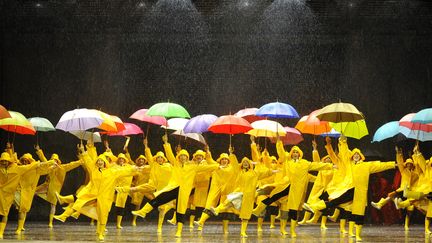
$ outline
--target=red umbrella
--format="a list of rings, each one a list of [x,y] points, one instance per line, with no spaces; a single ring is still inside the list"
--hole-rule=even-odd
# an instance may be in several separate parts
[[[285,145],[295,145],[303,141],[303,138],[301,134],[297,129],[289,127],[284,127],[286,134],[285,136],[279,138],[283,143]],[[271,138],[271,140],[274,144],[277,140],[276,138]]]
[[[240,110],[236,113],[233,115],[236,116],[241,117],[245,119],[246,120],[251,123],[258,120],[262,120],[266,118],[265,117],[257,116],[256,113],[259,109],[257,108],[246,108],[241,110]]]
[[[142,109],[138,110],[129,117],[131,118],[145,122],[151,123],[157,125],[162,125],[166,126],[167,125],[167,121],[164,117],[158,116],[148,116],[147,113],[148,109]]]
[[[426,132],[432,132],[432,124],[425,124],[416,122],[412,122],[413,117],[417,114],[415,113],[409,113],[399,120],[399,125],[402,126],[409,128],[411,130],[418,130]]]
[[[250,123],[246,120],[240,117],[239,117],[232,115],[226,115],[218,118],[208,129],[210,131],[214,133],[230,134],[230,147],[231,145],[231,135],[235,134],[244,133],[245,133],[252,129],[252,127]]]
[[[1,105],[0,106],[0,119],[9,118],[11,118],[11,116],[9,112],[8,112],[6,108]]]

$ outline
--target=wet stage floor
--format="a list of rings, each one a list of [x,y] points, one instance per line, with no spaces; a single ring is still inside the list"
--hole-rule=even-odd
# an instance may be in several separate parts
[[[240,224],[234,222],[229,226],[230,233],[225,236],[222,232],[222,225],[217,222],[209,222],[202,233],[195,229],[191,230],[186,224],[183,230],[182,238],[178,239],[174,237],[176,226],[164,225],[164,231],[161,236],[156,233],[156,223],[152,222],[140,222],[135,228],[126,224],[129,222],[124,222],[123,229],[117,230],[112,222],[109,224],[105,242],[175,242],[177,243],[186,242],[260,242],[264,243],[273,242],[355,242],[355,239],[345,236],[341,237],[338,232],[338,224],[329,224],[327,230],[321,231],[317,225],[301,226],[297,227],[297,238],[292,240],[290,236],[283,237],[279,233],[278,228],[270,230],[268,224],[264,224],[264,231],[261,235],[256,233],[256,224],[251,222],[248,227],[248,238],[242,239],[239,234],[240,230]],[[81,223],[68,222],[63,224],[56,221],[53,230],[48,229],[46,223],[30,222],[26,223],[24,233],[19,236],[15,235],[16,222],[10,222],[7,226],[4,237],[0,242],[21,242],[25,241],[38,242],[54,241],[63,242],[80,242],[97,241],[95,230],[95,226],[91,226],[87,223]],[[402,226],[397,225],[395,226],[365,226],[362,234],[363,242],[431,242],[424,234],[424,229],[422,225],[413,225],[406,234]]]

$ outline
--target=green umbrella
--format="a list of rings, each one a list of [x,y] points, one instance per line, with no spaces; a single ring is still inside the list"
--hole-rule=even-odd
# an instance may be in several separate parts
[[[335,123],[329,122],[330,126],[345,136],[357,139],[359,139],[367,135],[368,135],[368,130],[364,119],[360,120],[358,120],[354,122],[343,122]]]
[[[35,129],[37,131],[47,132],[50,131],[54,131],[56,130],[53,125],[48,119],[41,117],[33,117],[28,119]]]
[[[167,118],[179,117],[180,118],[190,118],[190,116],[188,112],[185,108],[180,105],[174,103],[166,102],[164,103],[158,103],[149,108],[147,112],[147,115],[152,116],[161,116]]]

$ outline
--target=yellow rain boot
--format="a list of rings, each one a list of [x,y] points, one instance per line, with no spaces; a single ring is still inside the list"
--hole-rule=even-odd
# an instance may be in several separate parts
[[[95,224],[95,220],[93,219],[91,219],[90,224],[92,226],[96,225]]]
[[[189,225],[190,229],[193,229],[194,227],[194,223],[195,215],[190,215],[190,216],[189,220],[190,218]]]
[[[72,215],[71,213],[71,217],[76,218],[74,219],[78,219],[80,215],[81,214],[77,211],[75,211]]]
[[[117,224],[116,225],[117,229],[122,229],[123,227],[121,225],[122,220],[123,216],[117,216]]]
[[[175,237],[180,238],[182,235],[183,223],[179,222],[177,224],[177,230],[175,236]]]
[[[275,218],[275,219],[280,220],[281,214],[281,209],[280,211],[279,209],[278,214]]]
[[[253,209],[252,214],[258,217],[259,217],[260,214],[266,209],[267,205],[261,202],[257,205],[257,207]]]
[[[55,194],[58,202],[60,205],[65,204],[69,204],[74,203],[74,196],[72,195],[65,196],[61,196],[60,194],[56,192]]]
[[[15,232],[15,234],[19,235],[20,233],[21,235],[22,231],[24,224],[24,220],[22,219],[18,219],[17,228]]]
[[[396,198],[394,202],[395,202],[396,209],[404,209],[411,206],[411,199],[408,199],[404,201],[403,202],[401,198]]]
[[[318,201],[317,203],[310,205],[306,203],[303,204],[303,208],[314,213],[318,211],[320,211],[326,208],[326,205],[324,201],[322,200]]]
[[[298,237],[297,236],[296,232],[297,220],[295,220],[291,219],[290,228],[291,237],[294,238]]]
[[[136,211],[132,211],[132,214],[140,217],[145,218],[148,213],[152,211],[153,207],[148,203],[146,203],[144,207],[141,209]]]
[[[430,224],[430,220],[427,218],[425,218],[425,234],[427,235],[431,234],[431,232],[429,228]]]
[[[380,202],[374,203],[376,202],[371,202],[371,205],[375,208],[379,210],[392,199],[389,197],[385,197],[387,198],[382,198],[378,201]]]
[[[264,219],[264,218],[261,217],[257,219],[257,232],[261,232],[263,231],[262,227]]]
[[[302,220],[299,222],[297,223],[300,225],[306,224],[306,220],[307,222],[310,218],[312,214],[308,211],[306,211]]]
[[[6,223],[5,222],[0,222],[0,239],[3,239],[4,229],[5,231]]]
[[[176,225],[177,221],[176,220],[176,212],[174,212],[173,217],[170,219],[166,221],[172,225]]]
[[[328,217],[328,220],[329,218],[332,222],[336,222],[340,214],[340,211],[337,207],[334,211],[333,215]]]
[[[54,219],[58,220],[62,222],[65,222],[68,217],[72,215],[75,211],[71,208],[68,207],[63,213],[64,214],[58,215],[54,215]]]
[[[275,227],[275,225],[276,215],[270,215],[270,229],[276,228]]]
[[[241,231],[240,233],[241,237],[246,238],[248,237],[246,233],[248,222],[248,220],[242,220],[241,225]]]
[[[327,229],[326,224],[327,220],[327,216],[323,216],[321,219],[321,224],[320,228],[323,230],[326,230]]]
[[[409,221],[409,216],[408,213],[405,217],[405,221],[404,226],[405,231],[408,231],[409,229],[409,223],[410,219]]]
[[[165,216],[167,211],[165,207],[159,207],[158,224],[157,233],[160,234],[162,233],[162,229]]]
[[[355,223],[354,221],[349,221],[349,233],[348,231],[349,237],[355,237],[354,231]]]
[[[99,232],[97,232],[98,234],[98,240],[100,241],[104,241],[105,237],[105,227],[107,226],[103,225],[99,225]]]
[[[228,234],[229,232],[228,228],[229,224],[229,220],[224,220],[222,221],[223,225],[223,232],[224,234]]]
[[[340,222],[340,233],[342,234],[346,234],[347,232],[345,227],[346,223],[346,219],[341,219]]]
[[[360,235],[361,235],[362,227],[362,225],[356,225],[356,241],[358,242],[362,241],[362,239]]]
[[[316,211],[311,219],[306,222],[308,224],[312,224],[317,223],[322,214],[322,212],[318,211]]]
[[[218,215],[221,211],[225,210],[226,206],[222,203],[220,204],[219,205],[219,206],[215,208],[213,207],[210,208],[210,210],[215,216],[219,216]]]
[[[49,217],[49,222],[48,226],[49,228],[53,228],[53,220],[54,214],[50,214]]]
[[[286,228],[287,220],[281,219],[280,222],[280,231],[281,235],[288,235],[288,231],[287,233]]]
[[[198,230],[200,230],[200,227],[202,231],[202,228],[204,225],[206,221],[210,216],[210,215],[205,212],[204,211],[201,215],[201,219],[200,217],[199,221],[195,221],[194,224],[196,224],[198,226]]]

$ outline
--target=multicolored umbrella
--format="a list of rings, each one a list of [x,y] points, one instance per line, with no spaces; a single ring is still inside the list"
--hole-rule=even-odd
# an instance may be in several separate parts
[[[171,135],[185,140],[185,142],[190,142],[200,146],[205,145],[207,144],[205,139],[201,134],[197,133],[184,133],[184,131],[182,130],[178,130],[172,133],[171,134]]]
[[[189,119],[181,118],[172,118],[168,120],[167,121],[168,126],[160,126],[163,128],[173,130],[182,130],[189,121]]]
[[[286,135],[278,138],[280,139],[284,145],[295,145],[303,141],[303,138],[301,133],[297,129],[289,127],[284,127],[284,129],[286,133]],[[270,139],[272,143],[276,143],[277,139],[277,138],[270,138]]]
[[[185,108],[180,105],[174,103],[166,102],[164,103],[158,103],[152,106],[148,109],[147,114],[149,116],[161,116],[167,118],[176,118],[174,117],[183,118],[190,118],[190,116],[188,112]]]
[[[256,137],[267,137],[272,138],[270,137],[285,136],[286,132],[283,126],[279,123],[275,121],[269,120],[259,120],[252,123],[251,122],[252,129],[247,132],[247,134],[252,135]]]
[[[200,133],[207,132],[210,125],[216,121],[217,118],[218,117],[212,114],[202,114],[204,115],[199,115],[192,118],[186,123],[183,129],[184,133]]]
[[[9,112],[8,112],[6,108],[1,105],[0,106],[0,119],[9,118],[11,118],[11,116]]]
[[[36,131],[46,132],[50,131],[54,131],[56,130],[53,125],[48,119],[41,117],[33,117],[28,119]]]
[[[416,113],[410,113],[406,115],[399,120],[399,125],[405,127],[409,128],[411,130],[419,130],[427,132],[432,132],[432,124],[426,124],[418,122],[413,122],[413,119],[416,115]]]
[[[346,122],[355,122],[355,121],[364,119],[364,117],[362,113],[353,105],[349,103],[345,103],[339,102],[338,103],[334,103],[326,106],[319,111],[316,115],[317,118],[322,121],[327,121],[335,123]]]
[[[158,125],[167,125],[167,121],[164,117],[160,116],[151,116],[147,115],[148,109],[141,109],[139,110],[138,110],[131,115],[130,118],[153,124]]]
[[[368,130],[366,125],[365,120],[361,119],[363,120],[358,120],[354,122],[344,122],[334,123],[330,122],[330,126],[341,133],[342,134],[347,137],[355,138],[356,139],[360,139],[365,136],[368,135]]]
[[[264,105],[261,107],[259,109],[256,113],[257,116],[269,117],[274,118],[299,118],[299,116],[296,110],[290,105],[285,103],[277,102],[273,102]]]
[[[266,118],[265,117],[259,116],[256,115],[256,112],[260,109],[256,108],[245,108],[241,110],[240,110],[233,115],[244,118],[246,120],[251,123],[258,120],[262,120]]]
[[[380,142],[384,140],[395,136],[400,133],[400,128],[399,121],[392,121],[385,124],[378,128],[373,137],[372,143],[373,142]]]
[[[416,123],[418,123],[416,122],[425,124],[432,123],[432,108],[426,108],[416,113],[414,117],[412,118],[412,122]]]
[[[72,131],[82,131],[87,130],[92,128],[96,128],[102,124],[104,120],[99,113],[85,108],[75,109],[67,112],[63,114],[56,126],[56,129],[62,130],[67,132]]]
[[[125,136],[132,135],[143,134],[143,132],[141,128],[136,125],[132,123],[123,123],[125,127],[126,128],[118,132],[110,133],[106,133],[107,135],[112,136]]]
[[[304,134],[305,133],[315,135],[319,135],[321,134],[330,132],[331,128],[328,122],[326,121],[322,121],[317,118],[316,115],[320,110],[315,110],[317,111],[314,111],[310,114],[301,118],[296,125],[295,128]]]
[[[421,141],[423,142],[428,141],[432,141],[432,132],[427,132],[420,130],[412,130],[406,127],[402,126],[400,126],[400,133],[401,133],[408,138],[409,138]]]
[[[8,131],[20,134],[33,135],[37,132],[36,131],[33,127],[31,123],[27,119],[25,116],[18,112],[12,111],[8,111],[11,116],[11,118],[5,118],[0,120],[0,128],[5,130]]]

